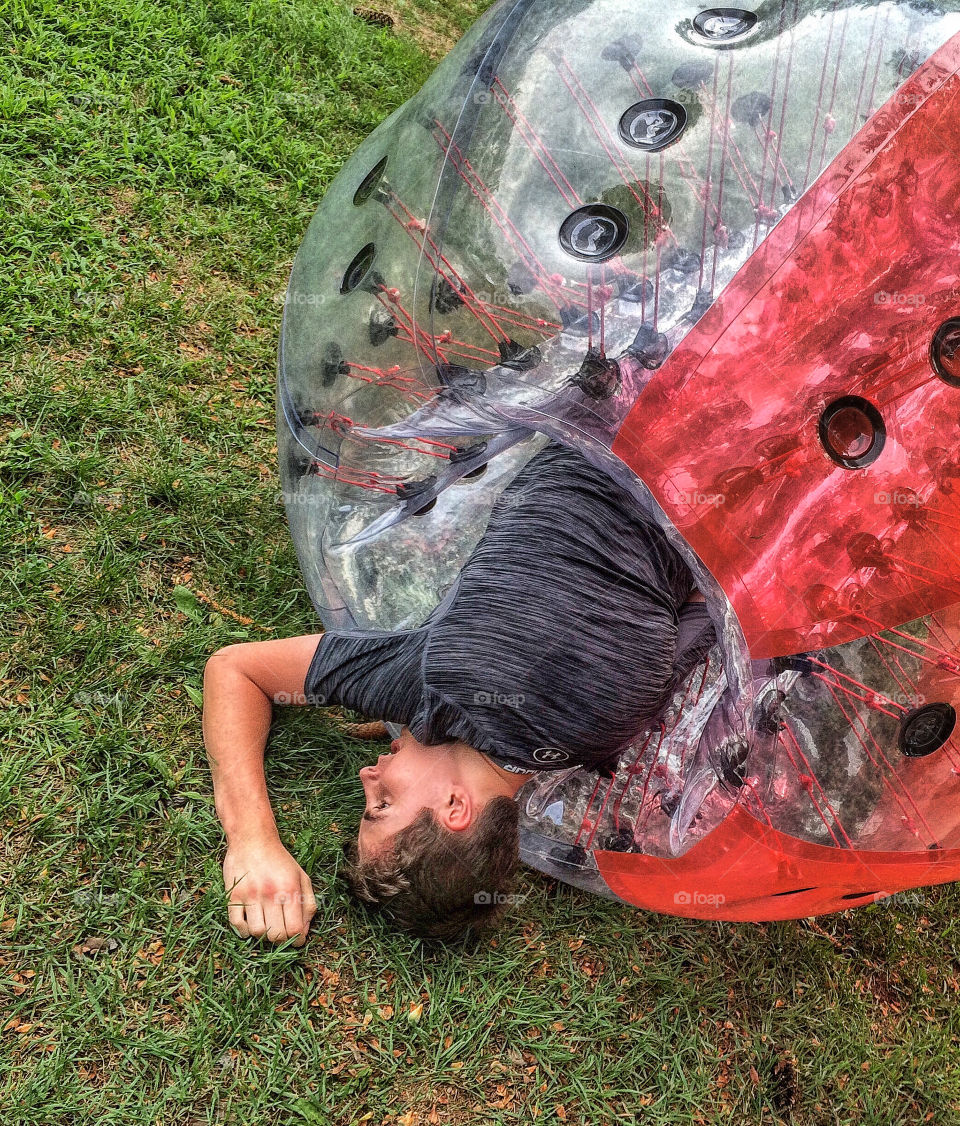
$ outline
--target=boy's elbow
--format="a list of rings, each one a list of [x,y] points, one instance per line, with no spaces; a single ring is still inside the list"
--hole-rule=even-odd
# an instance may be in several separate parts
[[[235,643],[221,647],[208,657],[204,669],[204,679],[221,674],[237,667],[238,652],[242,647],[243,643]]]

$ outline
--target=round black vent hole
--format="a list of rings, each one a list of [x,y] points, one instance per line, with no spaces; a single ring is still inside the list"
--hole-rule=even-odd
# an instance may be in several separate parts
[[[629,232],[629,222],[626,215],[617,208],[596,202],[577,209],[570,213],[562,223],[559,233],[560,244],[567,253],[580,260],[599,263],[615,256],[626,242]]]
[[[874,405],[862,397],[850,395],[842,397],[829,404],[821,414],[818,424],[819,438],[826,452],[834,462],[848,469],[859,469],[871,464],[879,455],[885,443],[886,433],[882,416]]]
[[[755,13],[739,8],[719,7],[701,11],[693,20],[693,27],[703,38],[717,44],[731,43],[743,38],[753,29],[757,22],[757,17]]]
[[[957,713],[951,704],[944,702],[934,702],[911,710],[902,717],[898,737],[898,746],[902,753],[910,757],[923,757],[932,753],[944,745],[950,738],[956,725]]]
[[[932,340],[930,357],[932,366],[939,378],[952,387],[960,387],[960,318],[950,318],[939,327]]]
[[[355,206],[361,206],[374,194],[383,176],[387,163],[386,155],[367,173],[354,193],[353,202]]]
[[[630,106],[621,116],[618,127],[621,138],[629,145],[647,152],[659,152],[678,139],[686,125],[687,117],[686,109],[678,102],[666,99],[646,99]]]
[[[345,294],[351,292],[359,286],[370,270],[375,256],[375,247],[374,243],[368,243],[361,249],[348,266],[343,276],[340,288],[340,293]]]

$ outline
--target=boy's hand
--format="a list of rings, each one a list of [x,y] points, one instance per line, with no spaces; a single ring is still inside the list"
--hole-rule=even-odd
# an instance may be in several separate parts
[[[265,937],[276,944],[295,937],[293,945],[298,947],[304,944],[311,919],[316,911],[316,902],[309,877],[277,838],[236,842],[228,847],[223,866],[224,883],[229,895],[228,915],[230,924],[241,937]]]

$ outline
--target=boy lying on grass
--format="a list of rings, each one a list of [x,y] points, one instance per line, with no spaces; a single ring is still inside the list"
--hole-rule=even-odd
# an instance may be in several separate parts
[[[203,734],[213,777],[216,809],[228,839],[223,875],[230,894],[229,921],[239,934],[303,944],[316,905],[309,877],[281,844],[266,790],[263,755],[274,702],[345,706],[369,717],[405,725],[388,754],[358,771],[366,801],[357,839],[348,846],[347,879],[358,898],[385,911],[397,926],[429,940],[450,940],[493,924],[501,913],[518,865],[516,793],[535,772],[578,765],[612,772],[623,749],[655,718],[674,690],[714,641],[714,630],[689,570],[661,531],[615,483],[576,452],[551,442],[528,462],[495,503],[487,529],[445,597],[419,628],[402,631],[341,631],[226,646],[207,660],[204,682]]]

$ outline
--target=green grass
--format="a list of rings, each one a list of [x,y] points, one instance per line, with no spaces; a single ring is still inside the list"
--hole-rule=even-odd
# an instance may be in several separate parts
[[[332,0],[38,3],[0,8],[6,57],[0,85],[0,186],[6,238],[0,273],[3,370],[0,433],[0,542],[6,639],[0,682],[5,740],[0,755],[0,1119],[4,1124],[397,1123],[774,1123],[959,1123],[957,889],[943,888],[810,924],[724,925],[689,922],[626,910],[529,873],[513,921],[497,938],[456,954],[435,954],[368,921],[337,881],[341,841],[361,811],[354,773],[372,749],[342,735],[323,711],[279,712],[268,752],[268,777],[284,841],[313,877],[321,906],[303,950],[249,944],[227,928],[220,867],[223,847],[200,736],[200,687],[205,657],[223,643],[316,630],[282,514],[273,429],[274,370],[284,286],[299,240],[324,189],[361,137],[414,91],[483,5],[392,4],[396,33],[373,30]]]

